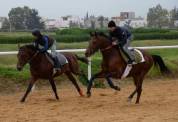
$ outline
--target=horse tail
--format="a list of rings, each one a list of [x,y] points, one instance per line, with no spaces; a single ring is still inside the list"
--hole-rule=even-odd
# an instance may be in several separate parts
[[[171,72],[165,64],[161,56],[157,55],[152,55],[152,57],[154,61],[155,65],[158,65],[162,74],[171,74]]]
[[[76,54],[77,60],[78,60],[84,63],[88,64],[89,61],[88,60],[86,57],[81,57],[77,55]]]

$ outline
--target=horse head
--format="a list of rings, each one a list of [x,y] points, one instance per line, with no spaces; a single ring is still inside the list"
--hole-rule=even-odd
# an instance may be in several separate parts
[[[19,50],[17,56],[18,60],[17,65],[17,70],[21,71],[26,64],[29,63],[33,56],[34,54],[35,56],[36,48],[32,45],[24,45],[26,46],[19,47]]]
[[[86,48],[85,56],[88,57],[89,57],[99,50],[105,49],[106,48],[111,45],[111,41],[109,41],[109,39],[104,33],[100,32],[93,32],[95,33],[90,33],[91,39],[89,42],[89,45],[87,49]]]

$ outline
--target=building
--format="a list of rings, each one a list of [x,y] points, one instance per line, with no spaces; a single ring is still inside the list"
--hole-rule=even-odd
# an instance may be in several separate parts
[[[132,28],[136,28],[145,27],[147,26],[147,20],[143,18],[135,18],[137,19],[132,19],[130,23],[130,25]]]
[[[45,28],[48,29],[60,28],[60,26],[57,20],[55,19],[46,19],[45,21],[44,19],[45,24]]]
[[[135,17],[135,12],[120,12],[120,17],[124,19],[134,19]]]
[[[116,22],[117,25],[120,26],[129,26],[133,28],[135,28],[146,27],[147,25],[147,20],[141,17],[135,17],[135,12],[122,12],[121,11],[120,16],[112,17],[111,19]]]
[[[178,20],[174,21],[175,28],[176,27],[178,27]]]
[[[2,25],[4,21],[6,18],[7,17],[0,17],[0,30],[2,27]]]
[[[84,28],[90,28],[94,29],[99,28],[106,28],[109,21],[109,18],[102,16],[95,17],[94,15],[89,16],[87,12],[86,18],[85,16],[84,21]]]
[[[57,19],[44,19],[45,25],[46,25],[46,29],[62,28],[77,27],[79,27],[84,24],[84,20],[80,18],[77,16],[63,16],[65,17],[60,17]]]

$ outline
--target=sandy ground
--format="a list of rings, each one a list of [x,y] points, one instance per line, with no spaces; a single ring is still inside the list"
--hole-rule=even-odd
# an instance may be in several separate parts
[[[32,93],[31,93],[26,102],[27,103],[21,104],[19,101],[23,93],[16,93],[5,95],[0,95],[0,122],[178,122],[178,80],[172,80],[158,81],[152,82],[148,82],[144,83],[144,88],[143,93],[141,98],[141,102],[139,105],[135,105],[135,99],[130,103],[127,102],[127,98],[129,94],[134,90],[134,86],[130,84],[123,87],[121,91],[116,93],[116,92],[109,88],[103,89],[93,89],[93,96],[90,98],[85,98],[79,97],[75,89],[71,86],[67,88],[63,89],[57,89],[60,96],[60,100],[58,101],[55,100],[50,88],[46,88],[41,90],[36,90]]]

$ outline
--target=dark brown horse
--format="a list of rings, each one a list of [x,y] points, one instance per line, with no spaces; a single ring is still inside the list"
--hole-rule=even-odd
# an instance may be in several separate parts
[[[54,77],[56,77],[62,74],[65,74],[68,78],[73,83],[80,95],[80,96],[84,96],[83,95],[82,91],[77,83],[75,78],[74,78],[73,74],[83,76],[87,81],[87,78],[84,73],[80,70],[79,66],[78,61],[79,60],[85,63],[87,63],[87,59],[85,58],[78,57],[77,55],[70,53],[63,53],[64,55],[67,59],[69,63],[65,64],[62,68],[61,71],[56,72],[55,76],[53,73],[53,66],[47,58],[46,55],[38,52],[33,45],[26,45],[21,47],[20,46],[19,51],[17,56],[18,58],[17,68],[20,72],[22,70],[25,65],[25,64],[29,63],[30,67],[31,76],[27,90],[25,94],[21,100],[21,102],[24,102],[27,96],[31,90],[35,82],[39,79],[45,79],[49,80],[50,83],[55,94],[56,99],[59,99],[57,92],[56,86],[54,81]]]
[[[118,87],[114,85],[110,78],[113,78],[120,79],[127,65],[123,58],[122,57],[120,52],[116,47],[112,46],[112,44],[108,37],[102,33],[98,33],[94,32],[96,33],[91,34],[91,40],[85,54],[87,58],[88,57],[89,57],[95,53],[96,51],[100,50],[102,55],[102,61],[101,68],[102,68],[100,72],[95,74],[90,80],[88,85],[87,92],[88,97],[91,96],[91,89],[94,79],[99,78],[106,78],[108,82],[111,87],[112,88],[117,90]],[[129,101],[132,101],[131,100],[136,93],[137,93],[136,105],[137,103],[138,105],[142,90],[142,84],[145,76],[153,65],[155,63],[159,64],[160,69],[162,73],[169,73],[169,71],[167,67],[165,65],[161,57],[156,55],[153,56],[147,53],[146,51],[142,50],[140,51],[143,53],[145,60],[145,62],[134,65],[128,77],[133,77],[134,83],[136,87],[136,88],[133,92],[128,98]]]

